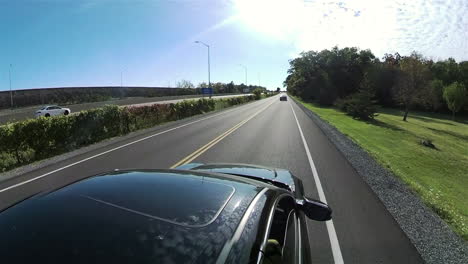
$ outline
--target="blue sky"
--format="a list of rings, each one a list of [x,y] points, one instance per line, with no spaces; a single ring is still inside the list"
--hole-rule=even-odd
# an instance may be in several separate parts
[[[271,89],[281,85],[285,78],[289,60],[304,50],[319,50],[337,45],[341,47],[354,46],[364,49],[369,48],[379,57],[386,52],[399,52],[404,55],[416,50],[431,58],[442,59],[453,57],[458,61],[468,59],[468,2],[463,0],[432,1],[364,0],[345,1],[281,0],[160,0],[0,0],[0,91],[9,89],[8,71],[11,63],[13,89],[48,87],[77,86],[120,85],[120,75],[123,71],[123,81],[125,86],[174,86],[177,81],[184,79],[197,83],[207,80],[206,47],[193,43],[197,39],[211,45],[211,81],[244,83],[244,70],[238,64],[248,66],[248,83],[265,85]]]

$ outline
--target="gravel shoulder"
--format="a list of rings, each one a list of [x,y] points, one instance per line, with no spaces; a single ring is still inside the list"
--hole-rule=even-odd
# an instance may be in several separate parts
[[[343,154],[358,173],[372,189],[398,223],[407,236],[415,246],[422,257],[428,263],[468,263],[468,245],[450,229],[450,227],[419,199],[419,197],[407,188],[398,178],[372,158],[368,153],[334,127],[319,117],[300,103],[294,100],[299,107],[315,122],[329,139]]]

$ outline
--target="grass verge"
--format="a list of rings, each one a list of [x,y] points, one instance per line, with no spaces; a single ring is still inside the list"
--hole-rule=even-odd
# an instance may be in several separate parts
[[[312,103],[306,103],[296,98],[300,102],[362,147],[382,165],[390,170],[401,179],[414,191],[421,197],[423,201],[451,226],[453,230],[468,242],[468,120],[452,121],[448,115],[414,112],[410,112],[407,122],[402,121],[402,112],[394,109],[381,109],[373,122],[365,122],[357,120],[334,108],[321,107]],[[422,140],[431,141],[435,145],[435,149],[421,145]]]

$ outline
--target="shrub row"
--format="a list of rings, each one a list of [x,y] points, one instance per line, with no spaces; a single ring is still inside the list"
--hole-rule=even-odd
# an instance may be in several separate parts
[[[148,128],[161,123],[177,120],[199,114],[230,106],[244,103],[254,100],[253,96],[248,96],[214,100],[210,99],[188,100],[173,104],[157,104],[149,106],[131,107],[121,107],[110,105],[100,108],[93,109],[66,116],[60,116],[49,118],[44,117],[11,123],[0,127],[0,171],[5,171],[12,168],[73,150],[91,144],[98,142],[104,139],[122,135],[144,128]]]
[[[113,98],[136,97],[158,97],[163,96],[192,95],[201,93],[198,89],[175,88],[149,87],[68,87],[66,88],[57,88],[35,89],[17,90],[13,92],[14,106],[17,107],[21,107],[34,105],[55,104],[69,104],[90,102],[105,101]],[[0,108],[10,108],[10,94],[7,90],[0,92]]]

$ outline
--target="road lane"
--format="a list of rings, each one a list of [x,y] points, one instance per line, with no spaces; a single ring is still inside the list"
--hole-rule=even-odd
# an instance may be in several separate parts
[[[319,197],[309,162],[291,106],[295,111],[322,184],[323,190],[328,202],[334,210],[333,219],[344,263],[423,263],[417,251],[379,200],[346,160],[319,129],[294,102],[280,102],[277,96],[221,112],[174,123],[135,138],[122,141],[32,172],[15,179],[0,183],[0,209],[39,191],[55,188],[97,173],[118,168],[167,168],[188,156],[206,145],[210,145],[193,162],[224,162],[249,163],[289,169],[304,182],[306,195],[312,198]],[[333,263],[334,259],[326,224],[317,222],[309,221],[307,226],[311,234],[309,238],[312,249],[312,260],[316,263]],[[136,142],[127,146],[82,162],[32,182],[1,192],[4,188],[58,169],[131,142]],[[247,119],[249,120],[214,144],[207,144]],[[141,141],[135,141],[173,128],[178,128]]]
[[[334,209],[333,219],[343,258],[345,263],[423,263],[416,249],[411,243],[390,214],[368,186],[316,125],[305,114],[293,101],[283,102],[278,101],[260,115],[199,157],[195,162],[226,162],[233,161],[243,163],[251,163],[288,169],[304,181],[306,195],[312,198],[319,198],[312,172],[309,166],[305,149],[301,141],[300,134],[291,107],[295,110],[320,178],[328,204]],[[309,221],[307,226],[311,232],[310,241],[312,249],[312,260],[316,263],[333,263],[334,261],[327,230],[325,224]]]
[[[175,122],[174,124],[137,137],[112,144],[104,147],[25,174],[0,183],[0,208],[4,208],[19,200],[46,189],[53,188],[96,174],[117,169],[142,168],[167,168],[232,127],[271,102],[273,98],[255,102],[230,109],[221,112],[198,117],[200,121],[142,141],[138,140],[184,124],[194,122],[190,119],[180,122]],[[48,174],[47,176],[21,186],[3,191],[10,186],[44,175]],[[123,148],[118,147],[133,142],[134,143]],[[47,174],[57,170],[57,173]],[[76,163],[76,165],[69,167],[68,166]],[[99,154],[109,152],[104,155]],[[113,149],[115,151],[107,152]]]

